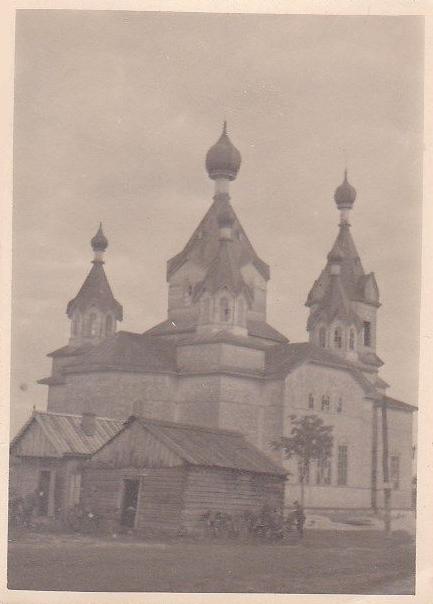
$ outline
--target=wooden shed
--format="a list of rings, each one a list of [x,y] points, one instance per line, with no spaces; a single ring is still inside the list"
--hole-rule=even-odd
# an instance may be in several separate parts
[[[201,516],[208,511],[221,511],[233,515],[247,510],[257,511],[265,504],[283,507],[286,471],[250,443],[239,432],[133,417],[126,422],[121,430],[86,462],[82,476],[82,502],[90,509],[104,516],[115,517],[124,525],[137,529],[146,529],[195,532],[202,526]]]
[[[81,464],[122,428],[123,420],[98,417],[91,413],[85,413],[81,415],[34,411],[32,415],[12,441],[10,447],[10,495],[24,498],[37,492],[38,500],[36,515],[42,517],[63,517],[69,508],[80,501]]]

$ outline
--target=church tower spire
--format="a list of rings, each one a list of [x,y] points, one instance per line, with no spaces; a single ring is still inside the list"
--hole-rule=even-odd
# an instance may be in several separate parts
[[[114,297],[104,270],[104,254],[108,246],[108,241],[102,229],[101,222],[97,232],[91,240],[91,247],[94,253],[93,265],[77,295],[68,303],[66,311],[67,315],[71,321],[71,334],[70,343],[79,345],[86,342],[97,343],[106,336],[110,336],[116,332],[116,322],[123,320],[123,310],[121,305]]]
[[[379,292],[374,273],[365,273],[357,250],[350,231],[349,215],[356,199],[356,190],[348,181],[347,170],[345,170],[343,183],[335,190],[334,199],[340,214],[339,232],[327,259],[327,264],[309,292],[306,304],[310,309],[307,325],[310,341],[321,347],[333,349],[333,351],[351,360],[357,361],[372,368],[377,368],[382,364],[376,353],[376,317],[379,306]]]
[[[229,185],[237,177],[241,164],[241,155],[229,137],[225,121],[218,141],[206,153],[205,166],[209,178],[215,182],[213,202],[191,236],[181,252],[170,258],[167,265],[168,298],[167,321],[151,330],[152,334],[167,335],[199,332],[209,334],[222,331],[246,337],[253,337],[267,345],[288,340],[267,324],[266,317],[267,283],[270,278],[269,266],[259,257],[241,224],[231,203]]]

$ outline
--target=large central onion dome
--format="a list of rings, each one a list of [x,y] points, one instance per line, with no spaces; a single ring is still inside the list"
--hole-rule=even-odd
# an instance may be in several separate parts
[[[224,121],[223,131],[217,143],[210,148],[206,157],[206,169],[210,178],[214,180],[221,179],[226,179],[232,181],[236,178],[238,172],[241,164],[241,157],[240,153],[232,143],[227,133],[227,125]]]
[[[347,209],[351,209],[355,201],[357,193],[354,187],[348,182],[347,175],[347,170],[345,170],[344,179],[343,183],[337,188],[335,192],[334,197],[338,210]]]

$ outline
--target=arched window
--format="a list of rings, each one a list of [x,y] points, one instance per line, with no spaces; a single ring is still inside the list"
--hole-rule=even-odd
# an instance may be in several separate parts
[[[96,313],[91,313],[88,320],[88,324],[87,335],[88,335],[92,336],[97,335],[97,317]]]
[[[78,335],[79,331],[80,322],[80,318],[79,314],[75,314],[72,321],[72,334],[73,336]]]
[[[105,334],[108,336],[112,334],[113,330],[113,319],[111,315],[107,315],[106,319],[105,320]]]
[[[201,305],[202,309],[202,322],[207,324],[210,320],[210,299],[205,297],[202,301]]]
[[[340,327],[336,327],[334,331],[334,342],[335,348],[342,348],[342,331]]]
[[[319,346],[323,348],[327,347],[326,346],[326,329],[325,327],[321,327],[319,330]]]
[[[354,350],[355,348],[355,332],[353,328],[351,328],[349,332],[349,348],[350,350]]]
[[[220,306],[220,321],[223,322],[229,322],[229,321],[231,317],[231,312],[229,300],[225,297],[222,297],[219,302]]]
[[[239,299],[238,302],[238,323],[242,325],[244,323],[245,317],[245,308],[244,301],[243,299]]]
[[[310,393],[308,399],[308,408],[310,409],[314,409],[314,397],[312,393]]]
[[[363,326],[363,328],[364,346],[369,347],[371,346],[371,323],[367,321],[364,321]]]

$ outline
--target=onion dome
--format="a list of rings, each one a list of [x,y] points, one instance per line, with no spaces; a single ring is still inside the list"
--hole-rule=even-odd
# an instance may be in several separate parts
[[[98,230],[96,234],[91,240],[91,246],[94,252],[95,251],[104,252],[108,246],[108,241],[103,232],[102,228],[102,224],[101,222]]]
[[[217,143],[210,148],[206,157],[206,169],[210,178],[214,180],[222,178],[230,181],[235,180],[241,164],[241,157],[240,153],[232,143],[227,133],[227,125],[224,121],[223,131]]]
[[[334,196],[335,201],[337,206],[339,210],[344,209],[351,209],[355,201],[357,193],[354,187],[348,182],[347,177],[347,168],[344,174],[344,180],[342,184],[336,189]]]

